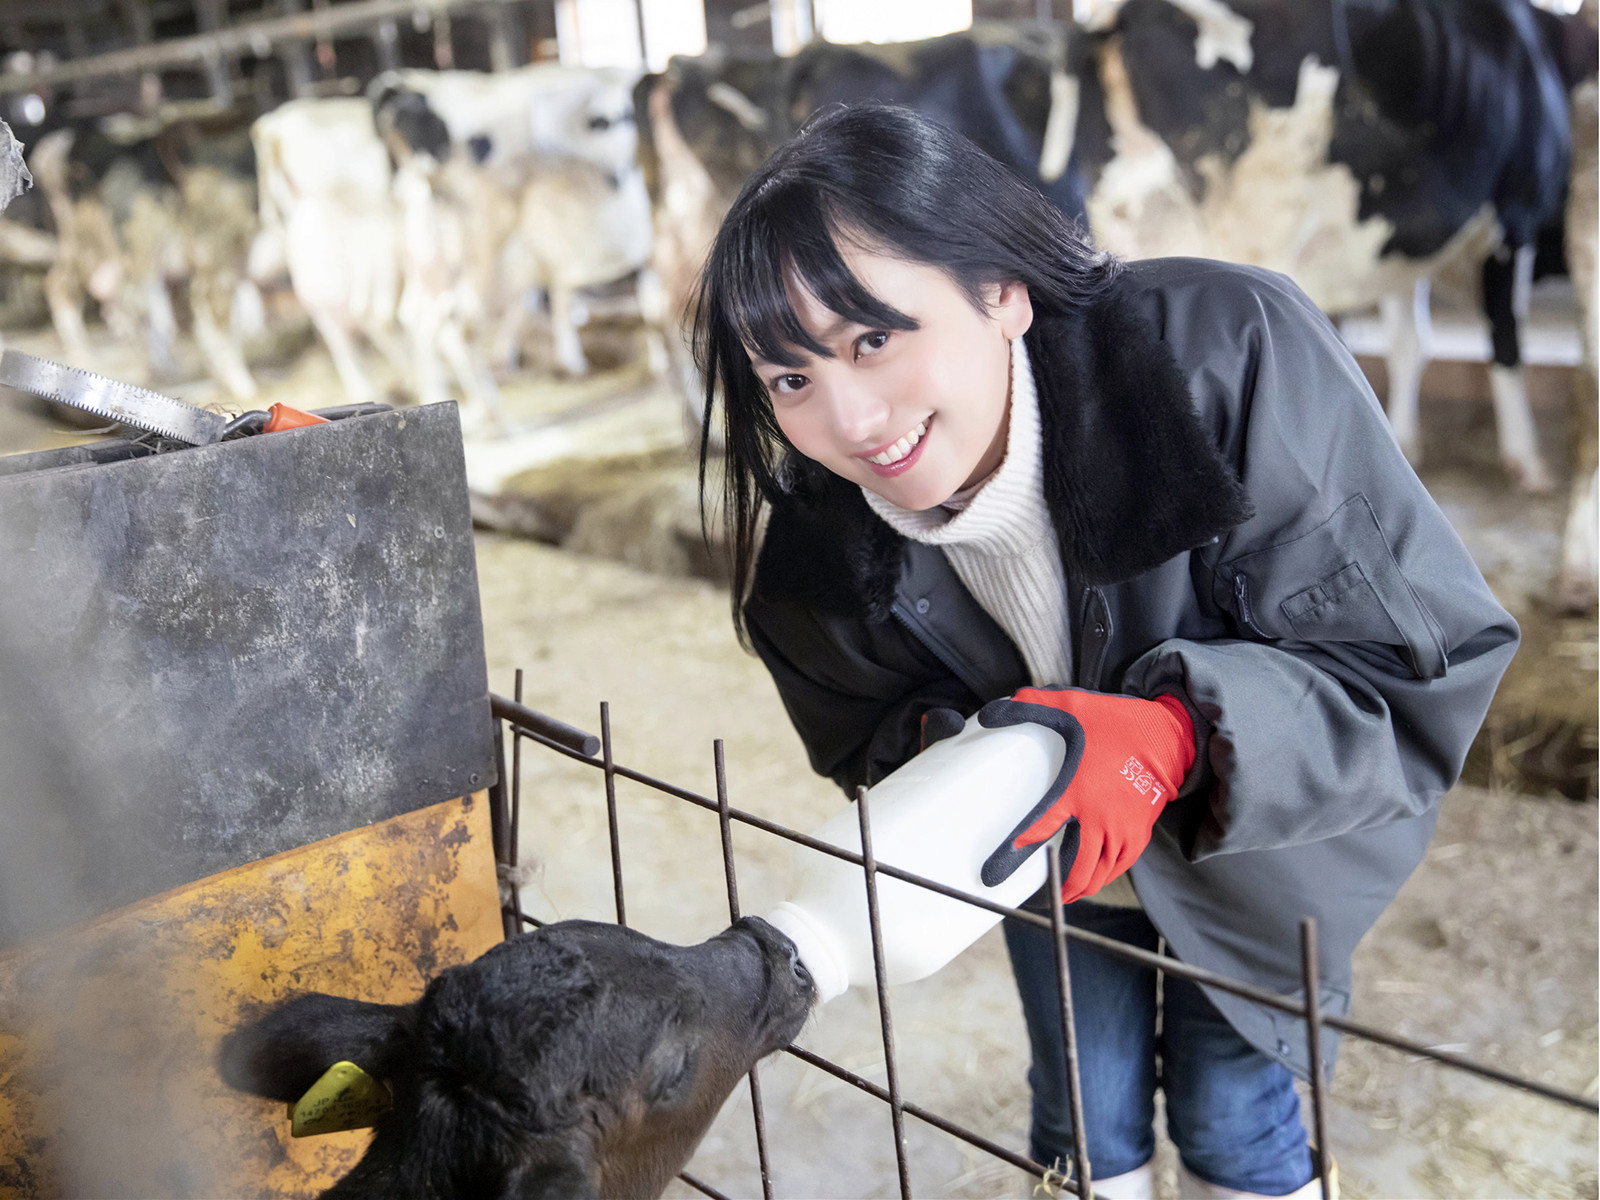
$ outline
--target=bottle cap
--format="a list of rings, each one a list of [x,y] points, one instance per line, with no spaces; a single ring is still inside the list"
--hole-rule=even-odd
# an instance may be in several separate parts
[[[802,909],[785,900],[764,917],[768,922],[793,941],[801,960],[811,975],[817,989],[817,1004],[822,1004],[843,993],[849,985],[848,972],[830,936]]]

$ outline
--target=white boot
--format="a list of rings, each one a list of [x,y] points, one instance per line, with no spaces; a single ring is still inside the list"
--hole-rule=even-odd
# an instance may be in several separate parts
[[[1270,1200],[1262,1194],[1241,1191],[1210,1183],[1195,1177],[1180,1161],[1178,1172],[1179,1196],[1184,1200]],[[1324,1198],[1321,1182],[1315,1177],[1300,1188],[1276,1200],[1338,1200],[1337,1171],[1335,1166],[1330,1169],[1327,1194]],[[1099,1191],[1099,1181],[1094,1181],[1095,1190]]]
[[[1091,1176],[1091,1185],[1095,1194],[1105,1200],[1154,1200],[1154,1169],[1152,1160],[1131,1171],[1109,1178]]]

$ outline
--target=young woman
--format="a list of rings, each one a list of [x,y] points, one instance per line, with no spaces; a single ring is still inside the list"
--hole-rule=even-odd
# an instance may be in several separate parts
[[[854,794],[919,752],[926,714],[1009,697],[1076,720],[1085,746],[1077,772],[989,861],[997,877],[1065,824],[1079,845],[1061,897],[1069,923],[1153,949],[1161,937],[1179,959],[1286,994],[1297,990],[1300,917],[1317,918],[1324,1011],[1348,1011],[1353,948],[1424,854],[1440,796],[1453,784],[1519,633],[1395,446],[1376,400],[1329,323],[1285,277],[1196,259],[1119,263],[1090,249],[1054,207],[964,139],[903,109],[864,105],[818,116],[749,179],[713,243],[696,312],[696,348],[707,383],[707,426],[720,408],[736,620],[770,670],[815,768]],[[1304,1030],[1284,1014],[1169,978],[1158,1001],[1155,974],[1073,943],[1071,957],[1089,1151],[1103,1195],[1149,1195],[1154,1090],[1160,1086],[1192,1195],[1295,1195],[1316,1186],[1292,1079],[1308,1071]],[[1006,939],[1031,1034],[1034,1158],[1071,1162],[1071,1137],[1049,936],[1008,922]]]

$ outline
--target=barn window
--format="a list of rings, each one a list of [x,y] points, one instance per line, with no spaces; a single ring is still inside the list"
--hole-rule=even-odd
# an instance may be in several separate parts
[[[938,36],[970,28],[973,17],[971,0],[813,0],[814,21],[820,36],[830,42],[845,43],[908,41]]]
[[[569,65],[634,68],[642,65],[653,71],[663,70],[672,55],[700,55],[708,48],[703,0],[556,0],[556,18],[561,61]]]

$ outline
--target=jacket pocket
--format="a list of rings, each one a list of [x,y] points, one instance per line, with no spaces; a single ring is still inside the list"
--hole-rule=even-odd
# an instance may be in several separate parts
[[[1442,631],[1403,575],[1364,495],[1357,495],[1341,505],[1327,521],[1295,539],[1241,556],[1219,565],[1234,614],[1243,628],[1261,638],[1311,642],[1369,643],[1391,647],[1414,676],[1427,680],[1444,676],[1447,666]]]

